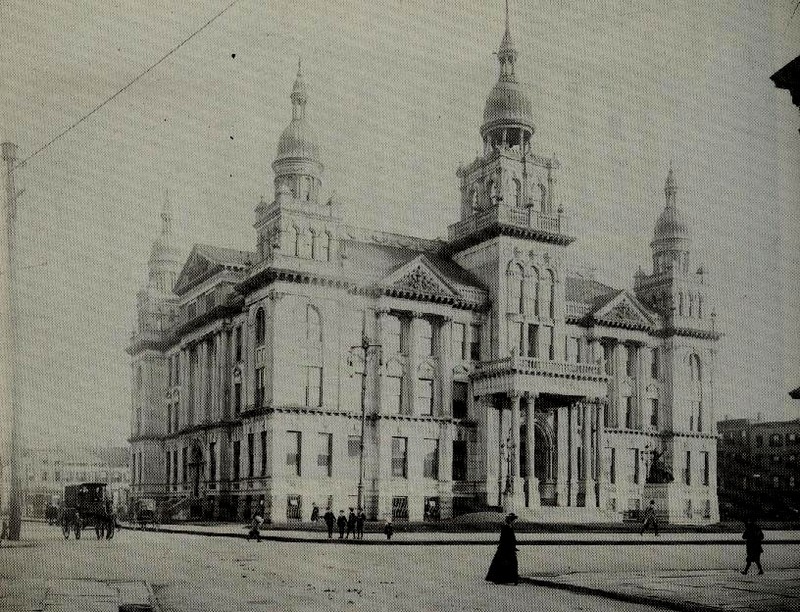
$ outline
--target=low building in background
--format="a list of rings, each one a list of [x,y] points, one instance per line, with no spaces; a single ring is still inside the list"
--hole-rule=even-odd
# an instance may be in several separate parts
[[[87,482],[95,482],[106,483],[112,496],[114,508],[123,511],[127,508],[129,488],[129,451],[127,447],[112,447],[99,449],[79,449],[33,448],[24,449],[22,474],[23,484],[23,512],[25,516],[35,518],[44,517],[47,506],[51,504],[58,505],[63,496],[65,486]]]
[[[800,476],[798,472],[798,456],[800,452],[800,419],[762,422],[745,419],[726,419],[717,423],[720,439],[718,453],[718,467],[720,510],[722,518],[743,518],[749,514],[762,518],[792,520],[800,519]]]

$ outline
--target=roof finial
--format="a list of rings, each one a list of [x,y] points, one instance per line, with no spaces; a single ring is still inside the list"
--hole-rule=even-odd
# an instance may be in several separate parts
[[[509,17],[509,7],[508,0],[505,0],[505,32],[508,33],[510,32]]]

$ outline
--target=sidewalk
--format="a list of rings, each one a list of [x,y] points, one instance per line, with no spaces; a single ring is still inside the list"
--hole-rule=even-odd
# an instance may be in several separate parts
[[[742,545],[741,533],[670,533],[657,536],[650,534],[641,537],[638,533],[602,533],[516,533],[518,545],[573,545],[577,544],[594,545]],[[262,537],[272,541],[367,545],[371,544],[412,545],[496,545],[499,531],[499,524],[496,532],[411,532],[397,531],[389,542],[382,533],[367,532],[362,540],[340,540],[336,531],[333,540],[328,540],[326,530],[271,530],[267,527],[261,530]],[[176,525],[170,524],[154,529],[149,526],[148,531],[218,537],[246,538],[248,526],[236,524],[192,525],[188,524]],[[766,531],[766,540],[771,544],[800,544],[800,531]],[[122,523],[123,529],[133,529],[133,525]]]
[[[536,575],[522,578],[523,582],[585,594],[597,595],[617,600],[661,607],[688,612],[725,612],[746,610],[750,611],[793,612],[800,609],[800,576],[796,570],[776,570],[760,576],[754,572],[745,577],[735,570],[703,570],[638,573],[577,573],[553,576]]]
[[[22,580],[0,581],[0,608],[5,612],[156,612],[160,609],[152,596],[149,585],[141,581],[107,582],[88,580],[58,579],[26,579]]]

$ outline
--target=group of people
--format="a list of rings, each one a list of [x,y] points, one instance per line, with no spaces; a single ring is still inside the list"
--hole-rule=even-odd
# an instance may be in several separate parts
[[[337,518],[329,506],[323,516],[323,519],[326,525],[329,539],[333,538],[334,523],[339,530],[339,539],[349,539],[352,533],[353,539],[363,539],[364,535],[364,527],[366,520],[366,514],[362,508],[358,508],[357,512],[351,507],[347,516],[345,515],[345,511],[341,510]]]

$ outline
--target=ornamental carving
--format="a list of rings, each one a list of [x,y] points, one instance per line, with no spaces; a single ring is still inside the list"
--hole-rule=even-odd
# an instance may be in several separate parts
[[[442,286],[420,267],[418,267],[398,281],[395,286],[409,289],[417,292],[426,293],[442,293]]]
[[[646,323],[631,305],[626,302],[622,302],[613,308],[608,314],[603,317],[604,319],[619,323],[639,325],[646,325]]]

